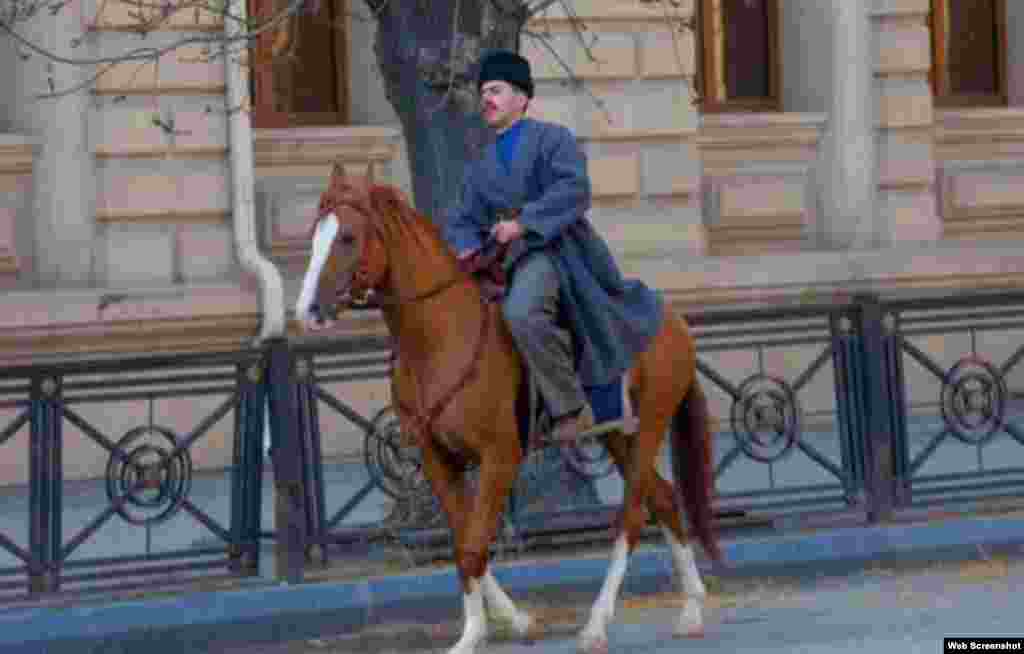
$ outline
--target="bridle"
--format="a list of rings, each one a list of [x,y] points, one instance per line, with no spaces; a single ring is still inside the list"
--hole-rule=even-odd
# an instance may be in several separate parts
[[[351,308],[366,308],[371,306],[370,293],[374,295],[373,302],[381,306],[394,307],[422,302],[440,295],[462,281],[473,281],[472,275],[461,267],[450,278],[440,281],[424,291],[407,296],[386,296],[378,292],[377,287],[382,281],[383,272],[377,274],[371,269],[370,230],[380,243],[385,242],[381,229],[372,220],[367,220],[359,256],[349,286],[337,292],[338,301]],[[440,415],[452,399],[477,375],[479,360],[483,352],[490,323],[491,313],[485,299],[481,294],[482,319],[477,339],[470,359],[460,372],[454,383],[424,411],[404,404],[392,388],[392,393],[398,410],[410,417],[412,424],[408,425],[410,435],[422,444],[431,432],[431,425]],[[326,204],[321,202],[320,217],[345,206],[365,215],[365,211],[360,207],[348,202]],[[391,362],[392,372],[398,360],[397,342],[392,347]],[[417,401],[415,405],[422,406],[422,402]]]

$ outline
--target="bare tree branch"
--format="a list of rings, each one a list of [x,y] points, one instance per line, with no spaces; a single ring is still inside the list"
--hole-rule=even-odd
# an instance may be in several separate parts
[[[456,51],[456,41],[461,11],[461,0],[455,0],[452,22],[452,31],[451,44],[449,50],[449,77],[444,95],[436,106],[428,109],[427,114],[431,116],[444,107],[449,101],[453,88],[455,80],[456,62],[455,63]]]
[[[523,3],[528,18],[531,18],[541,13],[560,0],[540,0],[537,4],[531,7],[527,3]]]
[[[571,25],[573,29],[573,32],[587,57],[592,62],[599,62],[594,55],[593,46],[598,40],[597,36],[593,34],[593,39],[589,44],[584,38],[584,34],[587,30],[585,23],[577,15],[567,0],[553,0],[561,3]]]
[[[553,57],[566,73],[568,77],[568,82],[573,89],[576,90],[584,89],[596,107],[603,113],[608,124],[612,124],[612,118],[607,109],[606,103],[595,95],[578,76],[577,77],[571,67],[557,52],[551,45],[548,38],[545,35],[536,33],[529,30],[524,30],[523,34],[527,36],[538,40]]]
[[[84,89],[92,85],[104,74],[116,65],[115,63],[109,63],[101,66],[99,71],[91,75],[83,81],[67,89],[57,91],[51,77],[48,78],[50,93],[38,93],[35,97],[39,99],[53,99],[72,94]]]
[[[390,0],[364,0],[374,16],[378,16],[386,10]]]
[[[686,19],[679,13],[682,4],[677,0],[639,0],[645,4],[657,4],[661,7],[664,19],[671,35],[674,53],[680,72],[684,69],[682,54],[675,24],[683,25],[692,30],[696,29],[694,17]],[[694,85],[690,83],[689,87],[691,104],[700,105],[703,101]],[[673,7],[677,12],[674,16],[672,12]]]
[[[69,58],[45,49],[23,36],[5,21],[0,21],[0,31],[5,32],[22,45],[54,62],[77,66],[98,65],[159,58],[168,53],[188,45],[203,44],[222,44],[226,47],[233,43],[248,42],[275,28],[298,11],[307,0],[291,0],[289,4],[262,25],[231,37],[220,34],[213,36],[195,36],[185,37],[163,47],[150,47],[138,48],[116,56],[92,58]]]

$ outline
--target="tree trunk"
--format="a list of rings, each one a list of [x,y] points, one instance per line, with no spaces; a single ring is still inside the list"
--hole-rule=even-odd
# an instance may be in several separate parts
[[[521,2],[505,0],[391,0],[381,5],[375,49],[387,96],[402,124],[409,158],[415,206],[440,225],[458,194],[467,162],[474,159],[491,136],[479,113],[475,81],[480,54],[494,48],[517,49],[522,14]]]

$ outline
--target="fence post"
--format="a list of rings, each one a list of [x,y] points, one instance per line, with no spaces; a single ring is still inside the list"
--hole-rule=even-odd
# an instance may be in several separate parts
[[[886,357],[887,352],[886,343],[890,330],[879,298],[872,294],[859,294],[854,299],[860,310],[860,324],[864,398],[864,406],[866,430],[865,454],[866,458],[865,479],[868,493],[868,522],[875,524],[889,521],[893,518],[895,499],[895,467],[894,449],[896,442],[893,425],[892,389],[896,386],[896,380],[892,379]]]
[[[59,585],[58,567],[61,547],[61,452],[62,440],[60,431],[61,419],[55,401],[60,392],[58,379],[48,378],[33,378],[31,386],[30,445],[29,451],[30,517],[29,550],[33,558],[29,566],[29,584],[31,594],[55,592]]]
[[[275,518],[277,537],[275,557],[277,579],[283,578],[289,583],[300,583],[303,579],[307,537],[301,442],[298,436],[298,422],[296,388],[290,348],[286,339],[274,339],[267,342],[267,373],[266,378],[271,436],[271,453],[275,484]]]
[[[233,454],[234,463],[232,477],[232,529],[231,570],[243,575],[258,574],[261,549],[261,525],[263,450],[265,398],[264,372],[262,362],[244,362],[237,371],[240,396],[236,418]]]

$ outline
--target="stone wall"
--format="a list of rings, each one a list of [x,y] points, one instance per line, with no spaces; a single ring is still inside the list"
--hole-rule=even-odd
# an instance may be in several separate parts
[[[657,4],[589,0],[572,3],[576,18],[584,23],[593,42],[588,51],[579,44],[572,22],[557,3],[531,23],[529,31],[545,36],[548,46],[536,38],[525,38],[522,47],[533,67],[538,89],[530,114],[571,127],[585,145],[592,182],[594,207],[589,216],[620,258],[628,261],[662,256],[676,250],[699,256],[707,251],[707,236],[701,216],[699,155],[697,150],[698,118],[691,91],[695,69],[693,34],[688,22],[693,14],[693,2],[682,2],[668,12]],[[574,77],[585,86],[576,90],[568,81]]]

